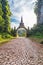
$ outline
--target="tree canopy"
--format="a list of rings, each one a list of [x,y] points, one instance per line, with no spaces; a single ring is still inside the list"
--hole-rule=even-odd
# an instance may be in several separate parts
[[[9,32],[10,30],[10,16],[11,14],[9,5],[7,0],[0,0],[0,31],[5,32]]]
[[[35,6],[34,12],[35,12],[37,16],[40,14],[41,4],[42,6],[42,0],[37,0]]]

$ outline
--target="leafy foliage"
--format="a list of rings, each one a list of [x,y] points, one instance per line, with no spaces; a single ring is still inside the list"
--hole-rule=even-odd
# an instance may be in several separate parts
[[[1,33],[4,29],[4,18],[3,20],[2,16],[0,16],[0,31]]]
[[[11,35],[16,37],[17,35],[17,31],[15,26],[14,29],[11,29]]]
[[[34,11],[37,17],[37,23],[38,25],[41,21],[40,16],[41,18],[40,14],[41,16],[41,8],[43,5],[43,0],[37,0],[35,6]]]
[[[9,32],[10,30],[10,16],[11,14],[9,5],[7,0],[0,0],[0,31],[5,32]]]
[[[24,28],[20,28],[20,30],[19,28],[17,32],[18,36],[23,37],[27,36],[26,35],[26,30]]]
[[[26,37],[29,37],[29,31],[30,33],[29,28],[28,26]]]
[[[0,2],[0,16],[4,15],[3,14],[2,8],[2,4]]]
[[[38,17],[39,13],[40,15],[41,4],[42,6],[42,0],[37,0],[36,4],[35,5],[34,11]]]
[[[38,24],[40,25],[35,25],[31,30],[30,29],[28,33],[30,34],[27,36],[36,36],[40,38],[41,37],[43,37],[43,24]]]
[[[27,37],[31,37],[29,38],[32,39],[34,41],[41,43],[43,43],[43,24],[38,24],[40,25],[34,25],[34,26],[30,31],[29,29]]]

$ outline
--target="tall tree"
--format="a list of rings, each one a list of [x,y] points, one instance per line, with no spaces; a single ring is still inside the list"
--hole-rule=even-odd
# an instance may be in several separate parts
[[[28,27],[26,36],[29,37],[29,27]]]
[[[1,0],[0,1],[0,32],[2,32],[4,27],[3,28],[4,24],[4,20],[2,16],[3,16],[2,6],[1,1]]]
[[[34,12],[36,13],[37,17],[37,24],[40,20],[41,9],[42,1],[42,0],[37,0],[37,3],[36,1]]]
[[[11,31],[11,35],[16,37],[17,35],[17,31],[15,26],[14,29],[12,27]]]
[[[3,16],[4,22],[4,32],[9,32],[10,28],[10,16],[11,14],[9,5],[7,0],[1,0],[2,8],[3,14],[2,18]]]

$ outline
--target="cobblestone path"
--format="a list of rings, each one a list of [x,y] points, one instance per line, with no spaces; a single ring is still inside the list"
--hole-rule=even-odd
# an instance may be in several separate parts
[[[27,38],[16,38],[18,39],[14,39],[0,47],[0,65],[43,65],[43,45],[33,42],[29,39]]]

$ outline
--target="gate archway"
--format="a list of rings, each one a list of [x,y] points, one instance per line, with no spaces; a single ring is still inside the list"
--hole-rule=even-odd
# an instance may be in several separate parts
[[[17,31],[17,35],[20,37],[26,37],[26,30],[23,28],[19,28]]]
[[[26,37],[26,32],[27,34],[26,30],[27,31],[26,27],[25,27],[23,22],[23,18],[21,16],[21,21],[19,27],[17,29],[17,35],[21,37]]]

